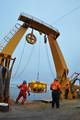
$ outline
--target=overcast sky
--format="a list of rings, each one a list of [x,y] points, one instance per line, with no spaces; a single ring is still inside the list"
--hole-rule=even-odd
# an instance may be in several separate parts
[[[58,42],[65,59],[67,65],[69,69],[69,76],[74,72],[80,72],[80,0],[0,0],[0,39],[2,39],[12,28],[18,21],[17,20],[21,12],[22,13],[23,12],[29,14],[42,20],[51,25],[59,30],[60,34],[59,38],[57,40]],[[26,46],[25,43],[25,35],[28,33],[26,33],[14,52],[13,57],[17,56],[16,57],[17,59],[16,60],[13,71],[13,77],[12,82],[18,81],[16,82],[18,82],[24,79],[28,80],[26,81],[30,81],[33,79],[37,80],[38,72],[39,70],[39,77],[40,81],[51,82],[55,77],[55,70],[49,48],[47,52],[44,42],[43,44],[43,36],[40,36],[37,32],[36,34],[37,40],[38,42],[33,46],[26,43]],[[40,57],[39,54],[39,46],[40,48]],[[18,72],[15,74],[16,70]],[[48,48],[50,47],[48,46],[47,46]]]

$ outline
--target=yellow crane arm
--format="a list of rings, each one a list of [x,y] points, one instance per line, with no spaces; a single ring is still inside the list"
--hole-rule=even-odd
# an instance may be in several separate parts
[[[48,37],[49,43],[51,50],[52,55],[54,62],[55,67],[56,69],[56,73],[57,77],[60,81],[60,83],[63,78],[64,76],[65,78],[65,80],[62,81],[62,83],[64,83],[66,79],[67,77],[68,72],[68,68],[65,61],[62,53],[56,40],[52,34],[49,34]]]
[[[15,61],[15,57],[13,60],[11,57],[14,51],[21,39],[28,28],[28,27],[24,22],[20,27],[20,29],[19,27],[16,33],[15,31],[15,33],[12,37],[7,43],[6,46],[5,45],[0,53],[0,64],[4,66],[9,68],[10,70],[9,65],[10,67],[10,62],[11,60]],[[13,63],[14,63],[14,62],[13,61]]]
[[[18,28],[17,33],[16,31],[12,38],[8,41],[5,47],[3,47],[2,51],[0,53],[0,91],[1,89],[0,96],[0,102],[4,102],[7,103],[5,102],[9,103],[9,91],[10,81],[12,70],[15,60],[15,57],[14,59],[12,58],[11,57],[15,49],[22,37],[26,31],[28,27],[27,27],[25,23],[23,23],[23,25]],[[9,61],[13,60],[12,64],[10,64],[11,62]]]
[[[13,36],[2,50],[2,53],[5,54],[10,55],[10,57],[13,53],[16,47],[23,36],[27,29],[27,26],[26,28],[24,23]]]

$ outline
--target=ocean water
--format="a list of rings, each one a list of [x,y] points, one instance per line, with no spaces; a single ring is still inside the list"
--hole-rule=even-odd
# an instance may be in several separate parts
[[[49,90],[48,89],[46,93],[32,93],[31,91],[30,96],[27,97],[27,99],[32,101],[33,100],[49,100],[50,102],[51,98],[51,91]],[[16,84],[11,84],[10,87],[10,97],[14,100],[16,100],[16,96],[17,97],[19,93],[19,89],[17,88]]]

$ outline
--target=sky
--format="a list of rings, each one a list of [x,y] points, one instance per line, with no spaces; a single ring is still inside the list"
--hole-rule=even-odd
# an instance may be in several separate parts
[[[64,57],[69,70],[69,76],[70,76],[75,72],[80,72],[80,54],[79,50],[80,46],[80,1],[78,0],[0,0],[0,40],[10,31],[17,22],[20,22],[17,20],[21,12],[23,12],[26,13],[40,19],[56,28],[57,29],[59,30],[60,34],[60,35],[57,39],[57,41],[59,45]],[[50,51],[49,45],[45,45],[43,41],[43,36],[40,36],[39,33],[35,32],[37,39],[37,43],[33,46],[27,43],[27,41],[25,44],[25,37],[28,32],[30,32],[29,30],[23,37],[19,44],[15,50],[13,54],[13,57],[16,57],[16,61],[13,70],[11,82],[13,83],[20,82],[25,79],[28,81],[37,80],[38,74],[39,71],[39,80],[42,81],[49,83],[56,77],[54,65]]]

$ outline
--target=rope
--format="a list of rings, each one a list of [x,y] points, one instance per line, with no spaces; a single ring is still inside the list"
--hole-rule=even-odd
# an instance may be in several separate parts
[[[15,75],[16,76],[18,74],[20,67],[20,66],[24,52],[26,41],[25,42],[23,46],[23,48],[21,54],[20,60],[19,60],[17,68],[13,76],[12,77],[13,79]]]
[[[39,78],[39,74],[40,62],[40,39],[39,41],[39,49],[38,53],[39,51],[38,56],[38,61],[37,74],[37,78],[36,78],[38,82]]]
[[[34,46],[33,46],[30,53],[28,58],[23,69],[21,71],[16,77],[18,77],[22,76],[22,74],[27,70],[25,69],[29,67],[25,67],[29,65],[32,55]]]
[[[53,79],[53,74],[51,66],[49,57],[47,44],[45,44],[45,49],[48,62],[50,70],[52,77]],[[47,40],[47,42],[48,42],[48,41]]]
[[[72,13],[79,9],[80,9],[80,5],[74,8],[70,11],[63,15],[53,22],[54,24],[61,20]]]

